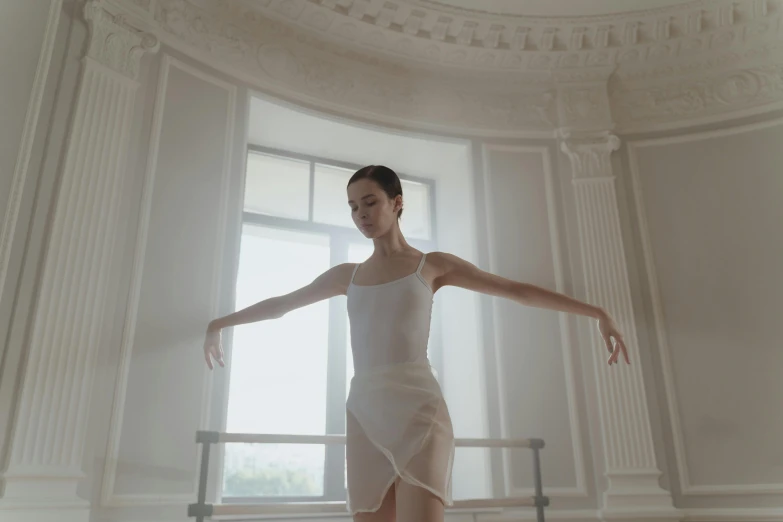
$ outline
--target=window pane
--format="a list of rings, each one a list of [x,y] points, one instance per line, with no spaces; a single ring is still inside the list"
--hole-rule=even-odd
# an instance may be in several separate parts
[[[249,151],[247,159],[247,168],[245,188],[245,200],[244,207],[245,211],[273,216],[304,220],[309,220],[310,162],[285,158]]]
[[[431,235],[431,223],[430,200],[429,185],[405,180],[402,181],[404,205],[404,209],[400,224],[402,232],[405,236],[422,239],[430,239]]]
[[[354,171],[320,164],[315,164],[314,199],[313,219],[317,222],[347,227],[354,227],[347,199],[346,186]]]
[[[227,419],[227,432],[303,434],[324,434],[326,422],[326,380],[329,306],[327,300],[295,311],[279,319],[234,328]],[[236,308],[241,309],[266,298],[287,293],[308,283],[330,266],[329,238],[325,235],[286,231],[246,224],[243,231],[237,282]],[[224,496],[319,496],[323,494],[324,446],[312,445],[237,444],[226,446]]]

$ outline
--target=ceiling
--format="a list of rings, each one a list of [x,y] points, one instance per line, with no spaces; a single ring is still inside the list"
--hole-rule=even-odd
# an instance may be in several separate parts
[[[668,7],[675,5],[692,3],[691,0],[414,0],[410,3],[417,3],[431,7],[446,6],[478,12],[504,15],[525,16],[565,16],[569,17],[602,15],[622,13]]]

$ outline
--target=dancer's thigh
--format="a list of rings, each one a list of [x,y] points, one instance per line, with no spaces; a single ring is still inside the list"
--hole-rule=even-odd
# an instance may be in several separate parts
[[[408,483],[404,481],[398,481],[396,489],[396,506],[397,520],[401,522],[443,522],[445,517],[444,513],[445,511],[443,503],[441,499],[426,489]]]
[[[355,514],[353,518],[355,522],[395,522],[396,508],[396,502],[395,485],[392,485],[388,490],[380,507],[377,511],[373,512]]]

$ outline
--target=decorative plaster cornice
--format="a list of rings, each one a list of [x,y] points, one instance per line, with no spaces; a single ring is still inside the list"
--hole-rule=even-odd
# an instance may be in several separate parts
[[[463,78],[453,81],[400,66],[390,65],[376,58],[325,42],[317,50],[306,35],[295,29],[259,14],[238,24],[222,19],[183,0],[156,0],[153,25],[163,41],[186,45],[179,48],[200,58],[209,57],[209,63],[223,70],[241,73],[244,78],[251,76],[268,90],[333,111],[404,123],[462,132],[515,135],[523,131],[533,134],[549,135],[556,125],[555,91],[550,84],[528,85],[523,82],[510,80],[491,85],[481,78]]]
[[[673,122],[685,122],[698,119],[715,118],[733,113],[739,108],[748,113],[758,110],[771,110],[783,106],[783,63],[734,70],[660,84],[634,87],[618,86],[610,94],[613,106],[613,118],[620,128],[631,130],[645,130],[655,127],[671,127]]]
[[[399,0],[406,3],[419,5],[450,13],[483,18],[492,17],[505,19],[523,20],[527,23],[560,24],[565,23],[581,23],[585,21],[598,22],[609,22],[624,21],[630,18],[637,17],[652,16],[664,14],[670,14],[678,10],[691,10],[701,8],[714,0],[682,0],[677,4],[671,6],[643,9],[638,9],[608,14],[570,16],[566,15],[550,16],[526,15],[503,12],[494,12],[489,10],[459,7],[437,0]]]
[[[320,34],[324,38],[422,64],[471,69],[509,71],[546,71],[603,66],[613,66],[637,71],[641,68],[654,68],[663,73],[662,66],[713,59],[716,54],[730,53],[767,40],[780,24],[781,4],[780,0],[695,0],[668,8],[606,16],[551,18],[500,15],[456,8],[420,0],[212,0],[241,17],[253,12]]]
[[[377,42],[360,41],[358,32],[356,45],[347,45],[291,21],[293,14],[301,18],[308,9],[331,7],[331,23],[338,19],[334,10],[348,2],[289,0],[255,0],[251,9],[247,0],[109,0],[122,12],[135,14],[134,21],[175,48],[215,68],[256,85],[261,90],[308,106],[363,119],[446,133],[503,136],[550,136],[558,128],[580,131],[612,129],[616,132],[640,131],[683,126],[739,116],[783,103],[783,32],[780,24],[781,0],[770,1],[768,10],[762,10],[758,1],[742,0],[736,9],[756,6],[755,17],[721,15],[725,25],[733,21],[733,30],[743,33],[742,46],[723,53],[710,53],[710,60],[663,62],[655,67],[642,64],[578,67],[544,71],[477,70],[460,67],[422,67],[420,62],[373,51]],[[689,3],[687,8],[724,5],[723,0]],[[291,11],[273,16],[268,13],[286,6]],[[765,20],[753,30],[752,20]],[[349,13],[339,16],[356,21]],[[677,8],[673,12],[682,14],[687,9]],[[760,36],[759,44],[747,44]],[[710,28],[709,17],[702,22]]]

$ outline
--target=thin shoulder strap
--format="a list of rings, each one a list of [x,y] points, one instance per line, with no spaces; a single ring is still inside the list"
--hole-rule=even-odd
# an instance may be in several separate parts
[[[351,281],[350,279],[350,284],[354,284],[353,283],[355,276],[356,273],[361,263],[357,263],[354,268],[352,274]]]
[[[421,274],[421,271],[425,263],[427,254],[425,252],[422,256],[416,272],[416,274]]]

